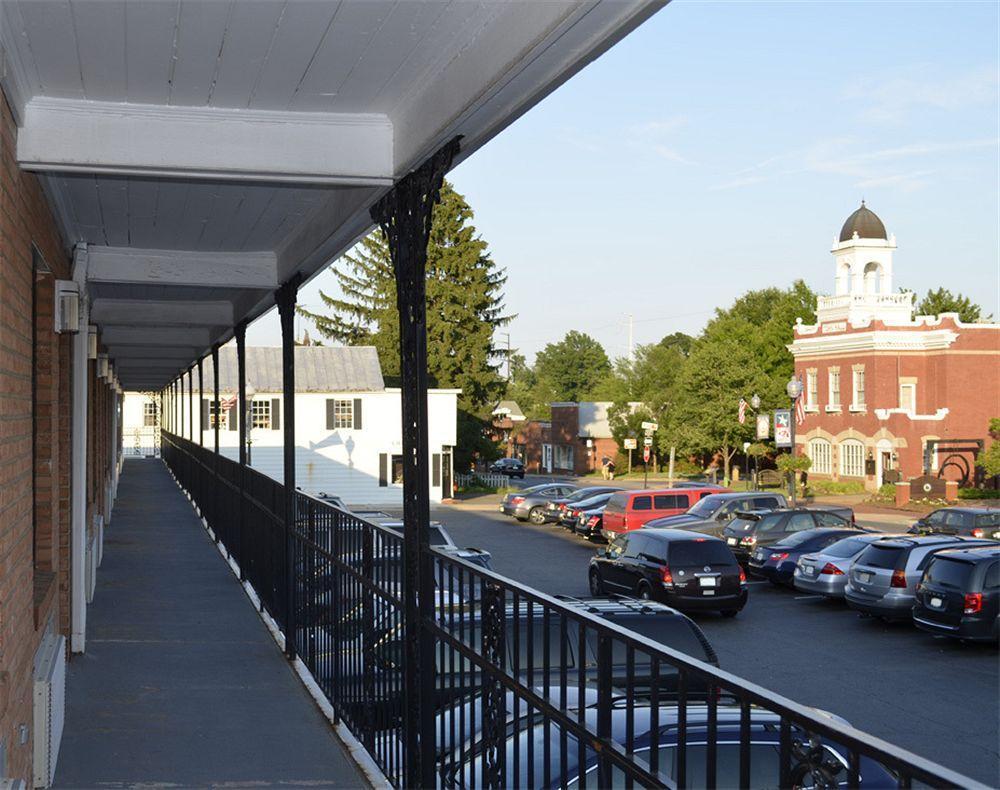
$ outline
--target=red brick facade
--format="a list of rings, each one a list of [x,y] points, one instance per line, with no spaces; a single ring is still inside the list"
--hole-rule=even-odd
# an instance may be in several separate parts
[[[70,259],[37,177],[20,169],[16,161],[16,126],[6,99],[0,95],[0,368],[0,739],[6,751],[6,777],[25,779],[31,787],[33,735],[33,666],[35,654],[47,627],[68,636],[70,625],[71,432],[71,335],[53,332],[54,280],[70,278]],[[90,509],[104,505],[106,482],[111,473],[109,436],[114,398],[106,382],[97,380],[91,363],[91,435],[92,453]]]
[[[515,454],[522,458],[529,472],[582,475],[600,470],[604,456],[616,459],[620,449],[605,427],[590,434],[581,423],[580,403],[553,403],[551,407],[551,422],[531,421],[517,434]],[[546,455],[551,457],[551,465],[546,466]]]
[[[797,445],[814,459],[810,477],[863,480],[870,489],[895,476],[887,471],[897,471],[907,480],[924,472],[924,450],[929,440],[982,440],[987,444],[989,418],[1000,416],[1000,326],[993,324],[964,324],[948,314],[936,318],[920,317],[905,324],[886,324],[876,319],[861,327],[843,321],[796,329],[795,367],[810,396],[810,381],[816,385],[811,404],[808,400],[805,421],[797,430]],[[945,446],[931,457],[931,473],[955,479],[972,466],[972,453]],[[863,376],[864,404],[855,402],[859,377]],[[838,373],[840,385],[839,407],[832,390]]]

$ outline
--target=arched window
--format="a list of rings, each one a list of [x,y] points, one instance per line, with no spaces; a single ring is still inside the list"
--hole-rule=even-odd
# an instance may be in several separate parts
[[[810,441],[808,445],[808,455],[813,463],[809,472],[819,474],[830,474],[832,470],[831,461],[832,448],[830,442],[825,439],[819,438],[815,438]]]
[[[849,439],[840,443],[839,462],[840,476],[855,477],[864,477],[864,445],[859,440]]]
[[[849,263],[845,261],[839,265],[836,281],[836,293],[839,295],[851,293],[851,267]]]
[[[875,262],[871,262],[865,265],[863,274],[864,290],[865,294],[875,294],[879,293],[881,276],[881,265]]]

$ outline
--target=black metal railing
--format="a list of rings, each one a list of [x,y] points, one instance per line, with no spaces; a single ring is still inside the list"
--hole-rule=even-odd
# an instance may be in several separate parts
[[[859,731],[834,716],[801,705],[628,630],[581,606],[535,591],[481,567],[432,550],[435,579],[435,614],[422,625],[434,642],[435,666],[423,676],[432,679],[437,716],[419,740],[434,743],[436,783],[445,787],[844,787],[977,786],[972,780]],[[395,787],[405,783],[403,567],[403,536],[296,490],[291,557],[284,554],[283,487],[253,470],[170,434],[164,434],[163,458],[259,595],[262,605],[283,629],[291,621],[295,648],[342,721],[351,729]],[[295,575],[291,602],[282,593],[288,568]]]

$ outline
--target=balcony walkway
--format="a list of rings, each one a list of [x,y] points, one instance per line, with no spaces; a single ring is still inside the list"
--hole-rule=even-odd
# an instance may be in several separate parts
[[[125,464],[92,606],[88,608],[87,651],[71,662],[68,677],[66,724],[57,766],[56,787],[143,786],[363,787],[368,785],[283,656],[161,460],[128,460]]]

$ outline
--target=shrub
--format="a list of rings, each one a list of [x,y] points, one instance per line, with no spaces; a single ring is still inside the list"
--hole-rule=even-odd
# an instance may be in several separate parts
[[[989,500],[1000,499],[1000,490],[992,489],[960,488],[958,494],[959,499],[974,500]]]
[[[864,494],[866,491],[864,484],[858,481],[841,481],[815,480],[809,482],[807,489],[807,494],[812,495],[839,495]]]

